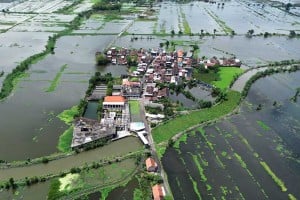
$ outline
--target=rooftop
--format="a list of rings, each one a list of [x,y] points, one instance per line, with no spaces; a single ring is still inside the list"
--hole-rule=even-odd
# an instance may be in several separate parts
[[[163,188],[161,187],[163,186],[156,184],[158,185],[154,185],[152,188],[152,191],[154,200],[162,200],[164,196],[164,192],[165,193]]]
[[[104,102],[125,102],[125,98],[122,96],[107,96],[104,98]]]

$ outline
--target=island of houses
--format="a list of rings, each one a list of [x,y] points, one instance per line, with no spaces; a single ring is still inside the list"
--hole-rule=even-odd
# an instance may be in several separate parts
[[[186,52],[179,50],[168,53],[161,48],[146,50],[142,48],[137,50],[136,49],[116,48],[114,47],[105,52],[105,57],[112,65],[128,65],[128,67],[134,66],[127,76],[123,78],[121,84],[112,86],[112,95],[106,96],[107,85],[96,85],[91,95],[86,100],[95,101],[103,100],[102,105],[101,119],[91,119],[82,117],[75,119],[74,124],[73,137],[71,147],[74,149],[80,148],[92,142],[98,141],[117,140],[132,135],[139,137],[142,143],[147,147],[149,146],[147,122],[161,122],[166,117],[162,114],[156,114],[146,113],[133,119],[133,115],[130,111],[130,100],[139,100],[141,106],[148,106],[159,107],[164,110],[163,105],[155,102],[160,99],[169,96],[169,87],[161,87],[162,84],[168,84],[172,83],[176,85],[192,78],[193,68],[193,63],[203,64],[205,68],[214,67],[215,65],[222,66],[240,66],[241,62],[235,58],[226,59],[222,58],[218,59],[214,57],[210,59],[193,59],[193,52]],[[152,189],[154,199],[163,199],[165,191],[162,185],[154,185]],[[153,173],[157,172],[158,166],[153,158],[148,158],[145,163],[147,171]]]

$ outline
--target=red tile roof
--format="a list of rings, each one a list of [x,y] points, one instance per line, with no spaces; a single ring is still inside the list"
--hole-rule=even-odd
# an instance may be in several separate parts
[[[157,167],[157,164],[153,158],[150,157],[146,159],[146,166],[147,170],[151,167]]]
[[[125,98],[122,96],[107,96],[104,98],[104,102],[125,102]]]
[[[162,200],[164,196],[162,189],[163,188],[159,185],[155,185],[152,187],[152,191],[154,200]]]

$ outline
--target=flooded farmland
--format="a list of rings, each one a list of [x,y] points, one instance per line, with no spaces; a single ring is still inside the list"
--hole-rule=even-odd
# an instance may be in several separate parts
[[[198,194],[204,199],[222,198],[231,199],[287,199],[288,193],[299,198],[300,169],[299,154],[300,131],[299,122],[300,116],[297,110],[299,107],[299,102],[291,102],[290,99],[294,94],[300,80],[300,72],[290,73],[278,74],[263,78],[254,83],[249,92],[247,99],[243,104],[240,113],[231,117],[201,129],[197,129],[191,133],[186,143],[181,143],[179,149],[169,148],[162,160],[165,169],[168,175],[168,179],[175,199],[199,199]],[[283,183],[287,191],[276,183],[264,167],[264,162]],[[258,104],[263,104],[263,109],[259,111],[255,109]],[[278,103],[273,107],[274,101]],[[195,191],[188,193],[183,191]]]
[[[4,74],[0,79],[0,86],[8,74],[12,72],[21,61],[44,50],[49,38],[59,33],[65,32],[55,43],[54,52],[35,61],[18,81],[11,95],[0,102],[0,160],[7,161],[23,160],[46,156],[58,152],[57,145],[59,136],[70,127],[58,118],[58,114],[78,104],[85,94],[90,78],[95,72],[110,73],[116,77],[127,73],[128,67],[116,65],[96,66],[95,61],[95,52],[102,52],[109,46],[152,49],[161,46],[171,51],[173,42],[175,49],[191,50],[193,45],[198,45],[197,57],[235,57],[241,60],[245,69],[284,60],[299,60],[300,37],[288,37],[293,29],[299,34],[299,7],[292,7],[290,12],[286,12],[283,3],[299,3],[299,0],[281,0],[277,2],[240,0],[224,1],[213,3],[198,1],[183,3],[164,1],[153,5],[148,18],[137,17],[151,5],[140,7],[132,3],[124,3],[122,8],[117,12],[100,12],[81,18],[77,24],[73,24],[74,20],[85,11],[91,10],[95,0],[83,0],[73,6],[74,1],[64,0],[5,0],[0,2],[0,69]],[[300,168],[299,164],[300,142],[299,102],[291,102],[291,98],[299,86],[299,72],[288,74],[278,74],[258,80],[252,87],[247,98],[242,104],[240,113],[217,123],[192,132],[186,143],[181,143],[179,149],[172,148],[168,149],[162,161],[169,178],[170,185],[175,199],[262,199],[287,199],[289,194],[299,198]],[[0,172],[0,182],[11,177],[18,179],[28,176],[36,176],[59,172],[64,169],[81,166],[99,159],[143,149],[137,138],[126,138],[104,147],[48,163],[22,168],[11,168]],[[51,182],[47,181],[28,187],[22,187],[14,193],[0,188],[0,199],[45,199]],[[133,199],[135,188],[139,187],[138,181],[134,178],[125,186],[116,189],[108,195],[107,199]],[[182,103],[182,107],[193,109],[198,108],[198,104],[182,95],[171,94],[170,99]],[[196,87],[190,90],[196,98],[210,101],[214,100],[208,90]],[[97,119],[98,102],[90,102],[83,116]],[[242,77],[232,88],[241,92],[247,78],[255,73],[251,73]],[[91,193],[88,198],[98,200],[101,196],[101,192]],[[249,30],[253,30],[253,35],[247,35]],[[170,48],[166,47],[166,42],[170,42]],[[258,104],[263,108],[257,111]]]

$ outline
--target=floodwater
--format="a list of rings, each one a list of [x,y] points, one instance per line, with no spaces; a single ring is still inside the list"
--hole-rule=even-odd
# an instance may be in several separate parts
[[[88,81],[91,76],[99,68],[95,66],[94,55],[96,51],[103,50],[114,36],[68,36],[58,39],[54,55],[49,55],[43,60],[31,66],[29,72],[29,77],[24,78],[18,85],[17,88],[9,98],[4,101],[0,102],[0,110],[1,114],[0,119],[1,132],[0,137],[0,159],[9,161],[16,160],[21,160],[48,155],[57,151],[56,147],[59,135],[63,133],[68,127],[56,117],[62,111],[78,104],[80,99],[84,97],[85,91],[88,86]],[[60,69],[67,63],[67,67],[63,72],[55,90],[52,92],[46,92]],[[18,147],[13,150],[7,148],[7,144]],[[25,112],[27,117],[23,116]]]
[[[52,161],[47,164],[38,164],[24,167],[20,167],[5,169],[0,169],[0,181],[7,180],[12,177],[16,180],[21,179],[25,179],[23,178],[28,177],[39,176],[37,177],[44,176],[50,174],[56,174],[61,172],[73,168],[71,167],[82,166],[86,163],[91,163],[94,161],[100,161],[104,159],[110,159],[119,156],[125,155],[129,153],[129,152],[133,152],[139,150],[143,148],[142,144],[138,138],[134,137],[128,137],[123,139],[115,141],[108,145],[93,150],[87,151],[64,158]]]
[[[83,116],[83,117],[96,120],[98,119],[97,109],[98,107],[98,102],[96,101],[89,101],[85,112]]]
[[[277,37],[271,37],[267,38],[259,37],[248,38],[244,36],[236,36],[232,37],[220,36],[214,38],[210,36],[203,37],[202,39],[197,36],[186,36],[162,37],[164,38],[153,36],[137,36],[137,40],[131,40],[132,36],[130,35],[116,39],[115,46],[131,48],[144,48],[148,49],[153,48],[158,48],[160,43],[165,43],[167,39],[170,43],[173,41],[187,41],[186,44],[197,44],[200,49],[199,57],[204,56],[210,58],[214,56],[227,58],[235,56],[239,59],[246,65],[250,67],[269,63],[270,62],[293,59],[297,60],[300,59],[299,54],[300,38],[289,38],[285,36]]]
[[[300,167],[299,161],[300,149],[300,122],[299,101],[295,103],[289,100],[294,94],[300,80],[300,72],[291,73],[277,74],[260,79],[253,84],[243,105],[240,113],[222,121],[204,128],[206,134],[206,138],[198,131],[190,136],[186,143],[181,143],[179,149],[169,148],[162,160],[165,169],[168,175],[169,183],[175,199],[198,199],[196,190],[198,190],[204,200],[213,198],[220,199],[224,197],[227,199],[259,199],[287,199],[287,193],[281,191],[278,185],[274,182],[269,174],[265,171],[260,162],[265,162],[271,169],[284,183],[289,192],[299,199]],[[262,104],[262,110],[256,111],[257,104]],[[204,179],[199,169],[199,165],[203,169]],[[277,106],[273,106],[274,101],[277,101]],[[198,166],[195,161],[195,157],[198,162]],[[198,189],[193,190],[193,186]],[[240,157],[242,161],[237,158]],[[242,162],[246,164],[245,167]]]

